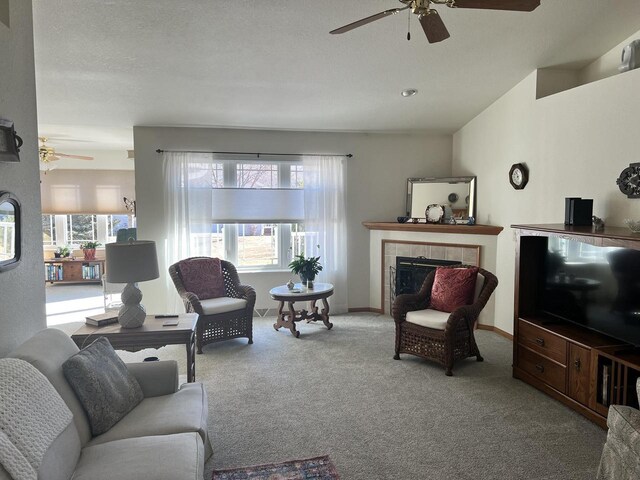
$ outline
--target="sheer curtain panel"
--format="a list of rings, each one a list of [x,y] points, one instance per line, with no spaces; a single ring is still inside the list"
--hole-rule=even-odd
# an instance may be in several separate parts
[[[320,260],[324,270],[318,275],[317,281],[334,284],[334,294],[330,299],[331,313],[344,313],[348,311],[347,276],[347,237],[345,201],[346,195],[346,158],[337,156],[311,156],[303,158],[304,192],[304,219],[306,255],[322,256]]]
[[[167,267],[181,259],[196,256],[210,256],[212,243],[212,191],[213,163],[211,154],[176,152],[162,152],[165,187],[166,227],[167,236],[165,254]],[[167,291],[171,293],[172,297],[167,306],[175,312],[183,311],[182,304],[169,277],[167,276]]]

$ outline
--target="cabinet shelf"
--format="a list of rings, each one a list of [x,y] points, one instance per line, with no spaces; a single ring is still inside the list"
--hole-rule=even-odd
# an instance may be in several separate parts
[[[92,260],[86,260],[82,259],[74,260],[53,259],[44,261],[45,271],[45,281],[52,284],[79,283],[102,283],[102,276],[105,272],[105,260],[98,259]]]
[[[639,407],[635,384],[640,375],[640,349],[585,327],[548,316],[540,312],[543,279],[545,274],[543,265],[549,237],[561,237],[599,246],[616,246],[640,250],[640,236],[634,236],[624,229],[609,228],[603,232],[595,232],[589,227],[569,227],[555,225],[514,225],[518,238],[516,256],[516,282],[514,304],[514,347],[513,376],[528,383],[560,401],[605,428],[609,405],[615,404]]]

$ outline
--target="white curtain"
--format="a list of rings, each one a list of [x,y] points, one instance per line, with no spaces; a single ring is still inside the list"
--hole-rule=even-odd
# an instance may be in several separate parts
[[[211,256],[212,208],[211,168],[213,168],[212,155],[208,154],[177,152],[163,152],[163,165],[165,188],[166,226],[167,238],[165,252],[165,258],[167,267],[182,259],[195,256]],[[167,291],[173,292],[167,306],[171,312],[184,312],[182,303],[169,276],[167,275]]]
[[[329,299],[332,313],[344,313],[348,311],[347,276],[347,238],[345,201],[346,195],[346,158],[337,156],[309,156],[303,158],[304,192],[305,255],[321,256],[320,261],[324,270],[317,276],[317,281],[334,284],[334,295]]]

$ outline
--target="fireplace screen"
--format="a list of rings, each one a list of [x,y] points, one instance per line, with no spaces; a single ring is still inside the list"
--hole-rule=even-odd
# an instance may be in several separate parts
[[[391,304],[392,304],[396,296],[402,294],[410,294],[417,293],[420,289],[427,275],[439,266],[452,265],[457,265],[462,263],[460,261],[456,261],[432,259],[428,259],[424,257],[404,257],[398,256],[396,259],[396,266],[391,268],[390,276]]]

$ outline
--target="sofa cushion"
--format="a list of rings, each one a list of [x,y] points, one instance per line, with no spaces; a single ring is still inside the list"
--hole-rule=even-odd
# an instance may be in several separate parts
[[[464,268],[442,268],[438,267],[436,271],[431,293],[430,307],[444,312],[452,312],[457,308],[461,306],[470,304],[473,302],[478,271],[478,267]]]
[[[424,309],[426,310],[412,311],[407,313],[406,318],[407,322],[419,325],[425,327],[440,330],[444,330],[450,315],[451,314],[432,309]]]
[[[225,296],[226,294],[220,259],[218,258],[190,258],[178,262],[177,267],[185,289],[188,292],[194,293],[200,300]]]
[[[205,315],[210,315],[223,313],[245,309],[247,304],[247,300],[228,297],[221,297],[219,298],[214,298],[201,301],[202,308]]]
[[[88,419],[82,405],[64,376],[61,365],[70,357],[78,352],[78,348],[68,335],[59,330],[51,328],[39,332],[26,341],[15,350],[9,354],[9,357],[22,359],[30,363],[40,371],[45,376],[58,392],[73,414],[74,422],[83,445],[90,440],[91,434]]]
[[[202,480],[204,464],[204,449],[201,437],[196,432],[178,434],[141,437],[119,440],[97,445],[88,446],[83,449],[72,480],[123,480],[142,479],[165,480]]]
[[[62,365],[64,374],[79,398],[88,416],[91,427],[92,435],[97,436],[107,431],[143,400],[143,394],[139,384],[105,337],[100,337],[87,347],[71,357]]]
[[[197,432],[205,442],[207,435],[207,422],[208,408],[204,386],[200,383],[184,384],[176,394],[146,398],[108,431],[92,439],[89,445],[95,445],[126,438],[172,434],[188,432]]]
[[[75,426],[72,422],[56,439],[45,454],[38,471],[38,478],[50,480],[69,480],[72,476],[76,464],[80,456],[81,449],[80,440]]]

